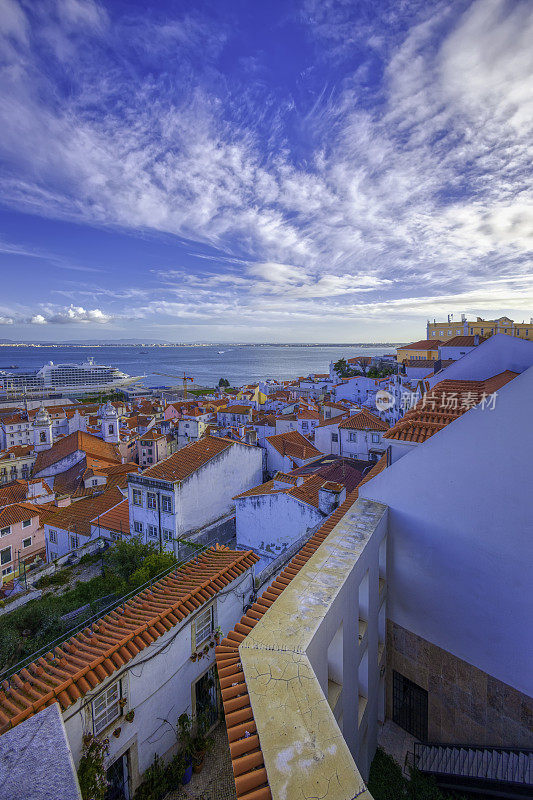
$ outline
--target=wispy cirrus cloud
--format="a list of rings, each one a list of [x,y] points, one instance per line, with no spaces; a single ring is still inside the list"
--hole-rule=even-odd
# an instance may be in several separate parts
[[[5,202],[31,213],[121,230],[168,234],[220,252],[216,271],[156,269],[157,286],[130,288],[124,304],[137,292],[142,316],[205,316],[259,314],[264,320],[329,314],[347,318],[393,314],[399,318],[459,310],[475,313],[522,311],[533,306],[530,282],[522,281],[520,297],[505,287],[529,271],[533,237],[531,179],[533,87],[533,12],[526,1],[478,0],[453,3],[362,4],[362,8],[333,0],[296,4],[288,16],[302,25],[321,58],[282,95],[264,78],[256,86],[237,73],[226,74],[219,58],[234,33],[231,24],[218,25],[202,12],[159,18],[150,12],[117,17],[105,5],[85,0],[60,0],[37,12],[13,0],[3,0],[8,23],[1,48],[7,65],[0,75],[1,150],[11,166],[2,176]],[[166,55],[171,47],[181,79],[177,83],[161,65],[152,69],[159,47]],[[255,55],[254,75],[267,75],[273,65]],[[150,68],[148,72],[130,60],[134,44]],[[62,93],[60,78],[67,63],[70,70],[69,93]],[[51,48],[57,63],[45,69],[46,48]],[[196,52],[205,41],[205,60],[201,65]],[[197,299],[175,299],[193,290]],[[83,29],[85,49],[80,53],[79,36]]]

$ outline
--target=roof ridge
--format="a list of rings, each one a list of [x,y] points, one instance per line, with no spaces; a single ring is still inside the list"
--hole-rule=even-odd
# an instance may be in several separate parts
[[[21,669],[14,680],[16,691],[4,680],[0,698],[0,734],[9,729],[57,699],[64,710],[130,660],[142,650],[185,618],[234,579],[230,572],[237,568],[238,576],[259,559],[252,551],[234,551],[227,549],[210,548],[193,560],[172,571],[148,588],[144,589],[59,645]],[[167,588],[173,577],[185,579],[184,592],[167,608],[157,610],[163,601],[159,593]],[[212,556],[226,556],[225,563],[213,574],[188,589],[190,580],[195,581],[198,570],[216,566],[209,561]],[[35,700],[31,697],[43,685],[46,689],[45,666],[48,670],[49,690]],[[142,607],[156,594],[155,613]],[[114,642],[103,649],[91,646],[92,636],[96,645]],[[69,676],[54,686],[59,674]],[[25,701],[26,707],[13,714]],[[82,658],[74,656],[77,650],[82,652]],[[16,704],[9,699],[16,692]],[[28,691],[27,685],[32,686],[33,692]],[[65,668],[74,665],[74,671]],[[122,628],[126,635],[119,636]]]

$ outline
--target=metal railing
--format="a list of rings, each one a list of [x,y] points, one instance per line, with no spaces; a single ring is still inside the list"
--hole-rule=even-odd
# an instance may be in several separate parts
[[[121,607],[125,608],[126,602],[147,589],[151,590],[154,584],[171,574],[177,571],[186,564],[195,561],[204,553],[211,548],[211,544],[195,549],[195,552],[166,569],[143,584],[137,587],[125,595],[121,596],[92,616],[75,626],[66,630],[63,634],[29,655],[14,665],[0,672],[0,682],[7,680],[26,666],[42,656],[51,653],[55,658],[55,650],[59,645],[64,644],[77,633],[91,626],[111,612]]]
[[[435,743],[414,743],[413,766],[422,772],[436,776],[446,776],[473,780],[490,781],[527,786],[533,786],[533,748],[513,748]]]

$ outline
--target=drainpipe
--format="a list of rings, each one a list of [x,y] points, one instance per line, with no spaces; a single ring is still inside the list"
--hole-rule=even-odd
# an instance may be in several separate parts
[[[161,505],[160,490],[158,490],[156,495],[157,499],[158,521],[159,543],[159,551],[162,552],[163,548],[162,538],[161,519]]]

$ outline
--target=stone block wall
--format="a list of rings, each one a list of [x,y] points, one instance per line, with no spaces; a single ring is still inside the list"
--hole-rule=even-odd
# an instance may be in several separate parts
[[[507,747],[533,747],[533,699],[389,620],[387,624],[387,717],[392,718],[392,674],[395,670],[428,692],[428,740],[435,742],[502,746]]]

